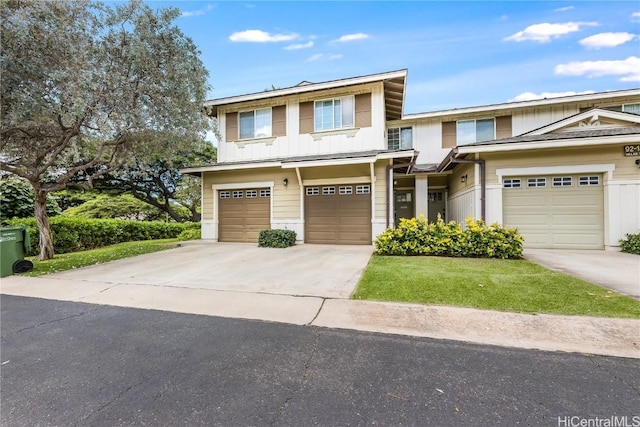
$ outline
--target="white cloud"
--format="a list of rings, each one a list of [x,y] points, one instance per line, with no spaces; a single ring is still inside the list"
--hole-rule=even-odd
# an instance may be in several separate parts
[[[596,26],[599,24],[595,22],[568,22],[557,24],[545,23],[535,24],[530,26],[523,30],[503,39],[503,41],[514,41],[519,42],[529,40],[535,41],[543,43],[548,42],[553,38],[557,38],[568,33],[579,31],[583,26]]]
[[[334,54],[330,55],[322,54],[314,54],[305,61],[310,62],[312,62],[322,60],[335,60],[340,59],[344,56],[341,54]]]
[[[632,22],[640,22],[640,12],[635,12],[631,14],[631,18],[630,16]]]
[[[568,7],[563,7],[555,9],[554,11],[557,12],[563,12],[567,11],[572,10],[576,7],[573,6],[566,6]]]
[[[631,75],[621,78],[620,81],[623,82],[640,82],[640,73],[639,73],[635,75]]]
[[[203,8],[193,11],[186,11],[182,12],[180,16],[182,17],[186,17],[201,16],[205,14],[209,11],[215,8],[215,6],[213,5],[208,5],[204,8]]]
[[[609,32],[605,33],[596,34],[580,40],[580,44],[588,48],[593,49],[608,48],[617,46],[633,40],[637,37],[633,34],[625,32],[616,32],[618,33]]]
[[[632,81],[637,81],[640,74],[640,58],[632,56],[623,60],[601,61],[594,61],[572,62],[565,64],[560,64],[555,67],[555,74],[561,75],[574,76],[599,77],[603,76],[616,75],[622,76],[620,80],[625,82]]]
[[[273,34],[260,30],[247,30],[240,32],[235,32],[229,36],[229,40],[236,42],[254,42],[258,43],[291,41],[296,39],[300,36],[294,33],[288,34]]]
[[[589,90],[590,91],[574,92],[576,91],[556,92],[543,92],[539,94],[536,94],[532,92],[526,92],[522,93],[511,99],[507,102],[516,102],[536,100],[568,96],[587,94],[595,93],[595,91]]]
[[[338,38],[335,42],[347,42],[366,39],[370,37],[368,34],[362,33],[353,33],[355,34],[350,34],[344,35]]]
[[[307,43],[301,44],[295,44],[284,47],[285,50],[297,50],[310,48],[314,46],[314,42],[312,41],[308,41]]]

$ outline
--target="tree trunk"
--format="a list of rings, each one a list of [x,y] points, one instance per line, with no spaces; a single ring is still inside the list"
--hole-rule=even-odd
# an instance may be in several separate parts
[[[47,192],[34,187],[35,193],[35,215],[37,226],[39,230],[39,236],[40,254],[38,258],[40,260],[45,260],[52,259],[54,255],[54,248],[49,218],[47,212]]]

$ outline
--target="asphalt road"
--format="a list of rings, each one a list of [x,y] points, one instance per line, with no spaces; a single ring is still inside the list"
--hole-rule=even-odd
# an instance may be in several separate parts
[[[197,426],[420,425],[446,426],[531,425],[566,426],[559,421],[627,416],[630,424],[640,413],[640,360],[510,349],[425,339],[201,316],[7,296],[1,296],[0,426]]]

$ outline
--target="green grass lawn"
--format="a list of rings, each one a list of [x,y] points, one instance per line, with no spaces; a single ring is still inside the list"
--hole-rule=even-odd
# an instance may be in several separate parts
[[[563,274],[549,270],[527,260],[509,260],[429,257],[399,257],[374,255],[365,271],[353,296],[354,299],[378,300],[469,307],[502,311],[609,317],[640,318],[640,301]]]
[[[26,258],[34,263],[34,268],[32,272],[21,274],[27,276],[40,276],[48,274],[112,261],[116,260],[173,248],[177,247],[178,239],[164,239],[162,240],[155,240],[128,242],[118,244],[91,250],[55,255],[53,259],[44,261],[39,261],[33,257]]]

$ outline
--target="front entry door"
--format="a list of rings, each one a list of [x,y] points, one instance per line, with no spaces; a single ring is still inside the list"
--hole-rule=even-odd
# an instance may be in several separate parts
[[[412,218],[415,216],[414,211],[414,204],[413,191],[409,190],[410,191],[397,191],[395,195],[395,223],[397,227],[401,218]]]
[[[428,193],[428,222],[437,222],[438,213],[444,221],[445,219],[445,208],[444,191],[432,191]]]

